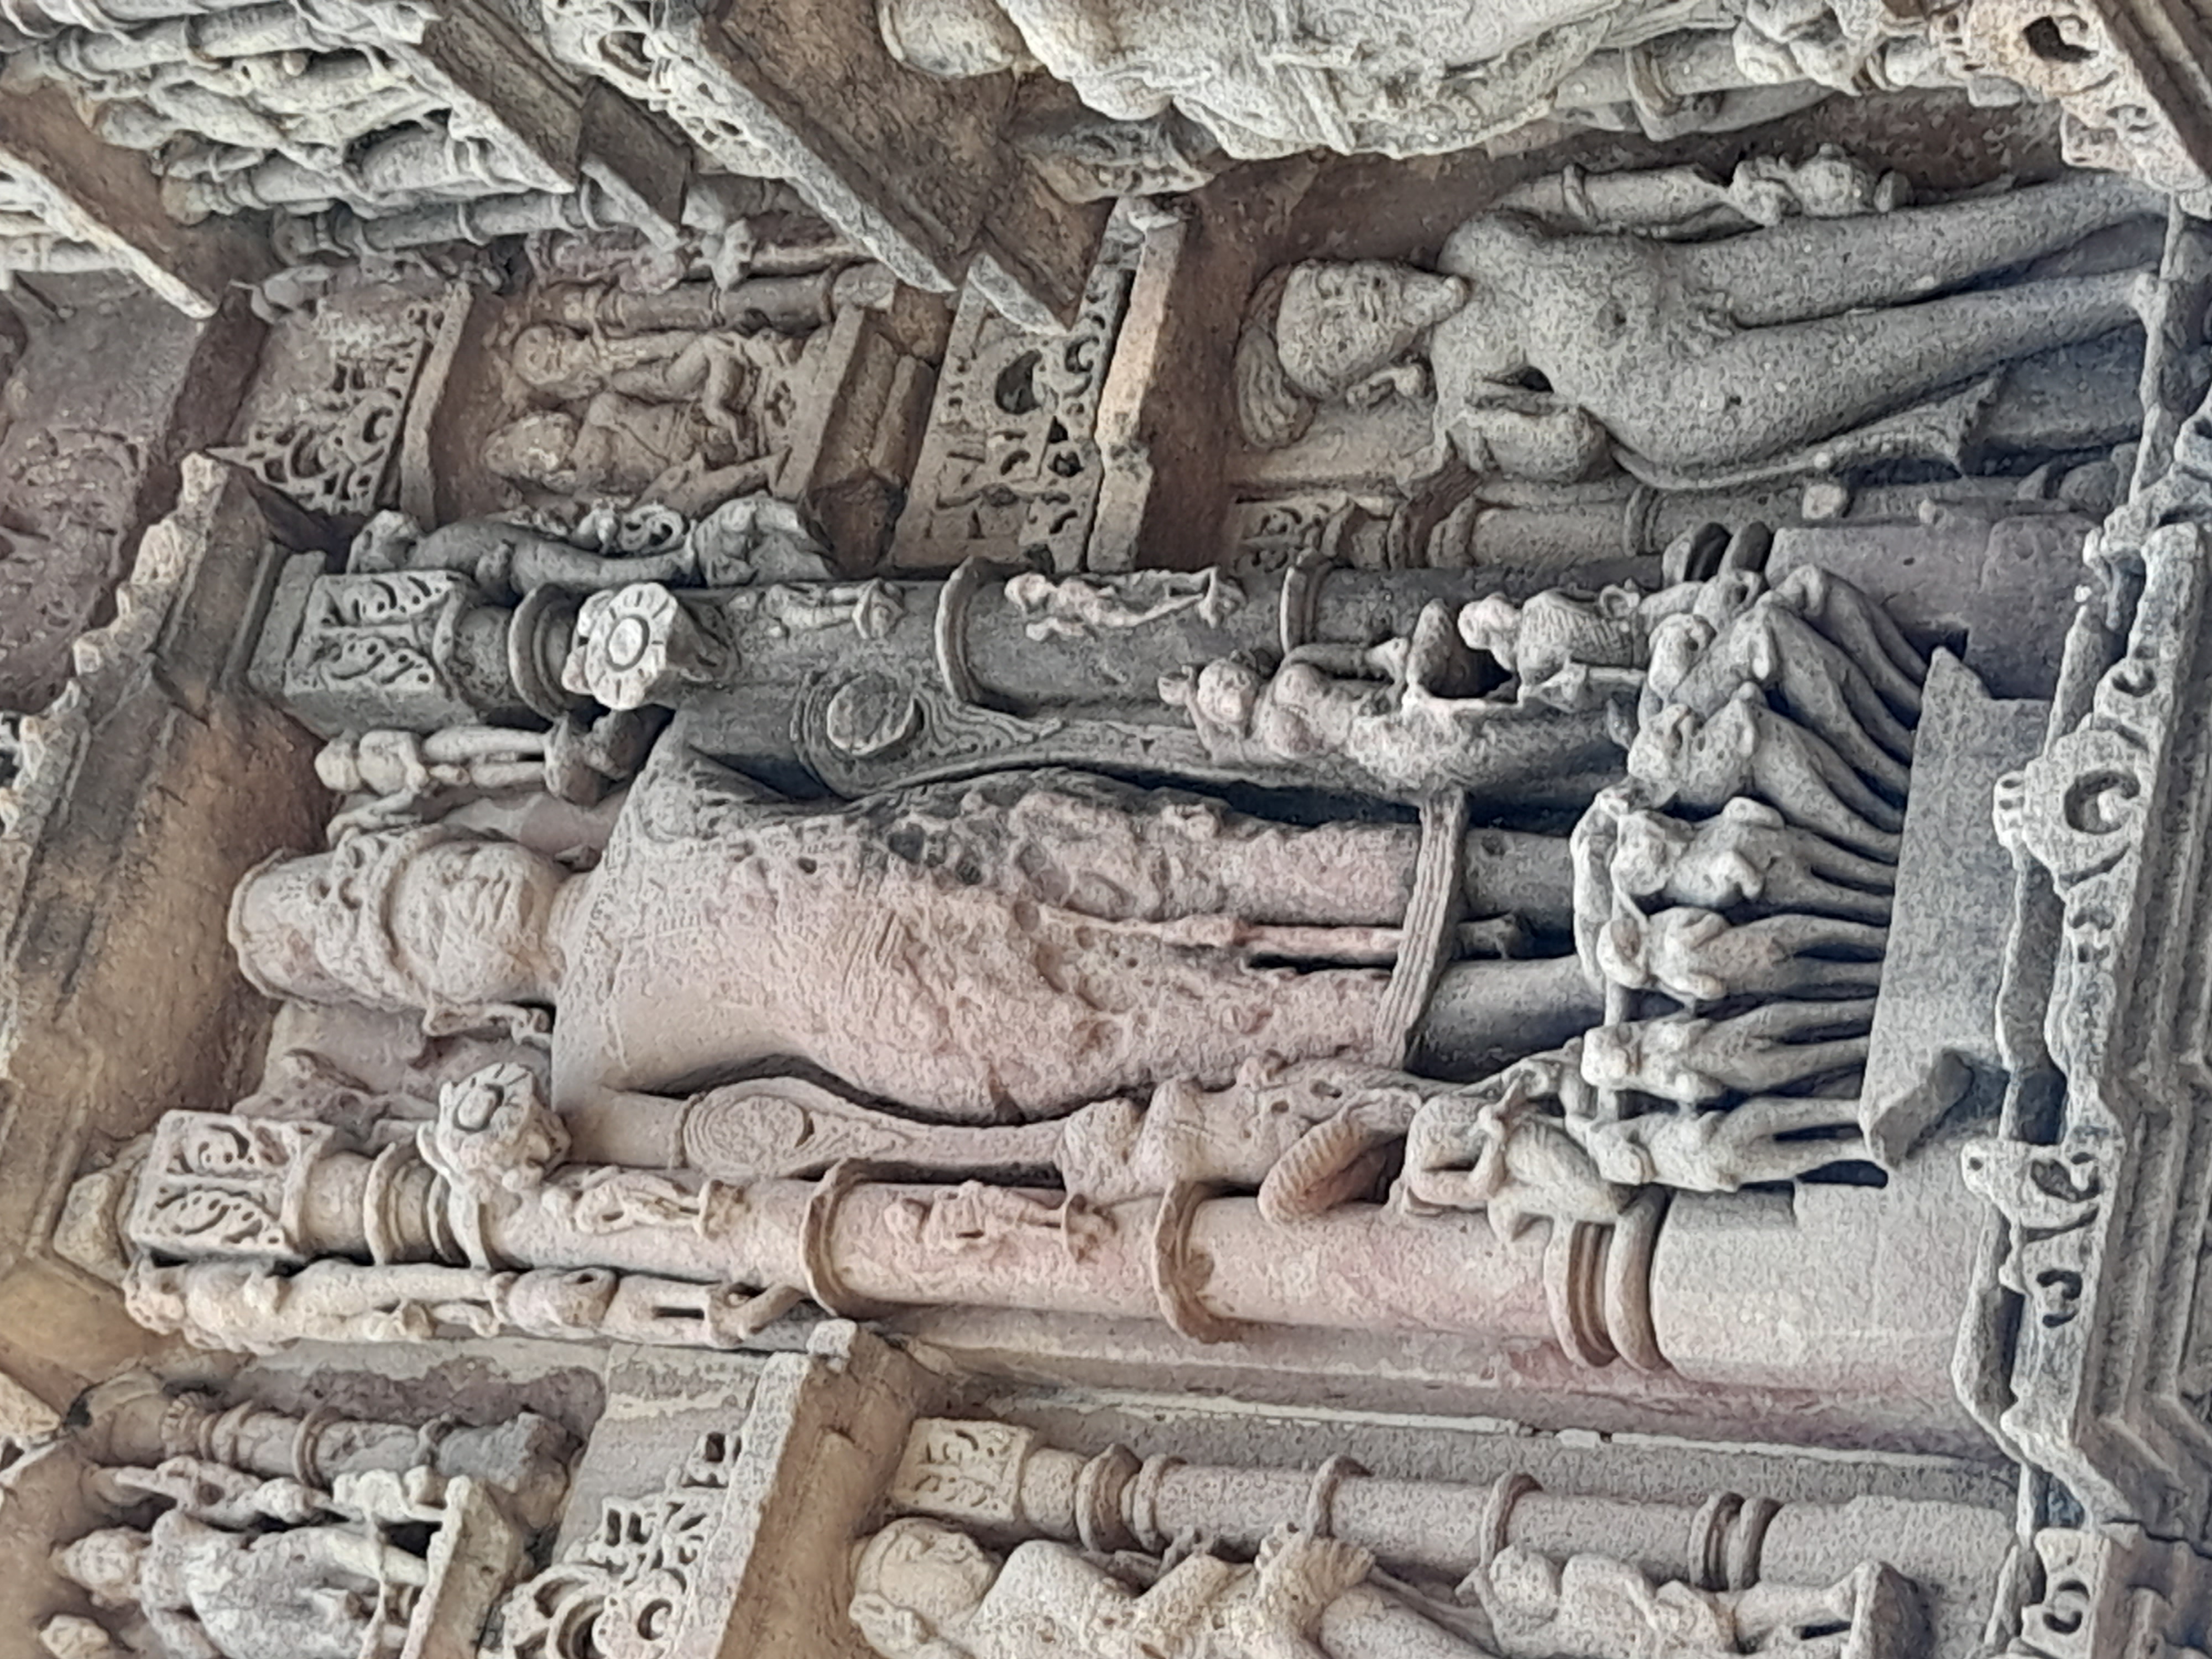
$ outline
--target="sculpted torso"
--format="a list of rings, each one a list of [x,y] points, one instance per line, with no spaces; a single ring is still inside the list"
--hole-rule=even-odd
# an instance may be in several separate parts
[[[1515,214],[1475,218],[1453,233],[1438,263],[1442,271],[1468,279],[1474,290],[1468,306],[1436,327],[1430,347],[1440,423],[1449,431],[1454,414],[1496,404],[1502,386],[1533,367],[1543,373],[1556,403],[1588,410],[1618,440],[1640,453],[1666,454],[1681,440],[1680,394],[1655,396],[1655,380],[1705,356],[1733,330],[1717,295],[1709,302],[1669,269],[1667,247],[1630,236],[1557,235]],[[1698,419],[1718,423],[1708,438],[1719,447],[1759,435],[1739,430],[1734,410],[1717,405],[1698,410]]]
[[[1257,1046],[1304,1058],[1363,1051],[1372,1039],[1383,975],[1355,969],[1298,972],[1251,967],[1237,946],[1242,905],[1232,872],[1194,868],[1177,844],[1211,840],[1218,809],[1135,812],[1086,798],[1082,781],[921,791],[833,811],[744,798],[730,775],[701,763],[659,760],[638,785],[568,930],[554,1034],[555,1096],[565,1104],[615,1091],[673,1091],[723,1079],[773,1058],[801,1057],[859,1088],[951,1116],[1034,1115],[1177,1075],[1224,1078]],[[1292,921],[1366,922],[1381,896],[1314,890]]]

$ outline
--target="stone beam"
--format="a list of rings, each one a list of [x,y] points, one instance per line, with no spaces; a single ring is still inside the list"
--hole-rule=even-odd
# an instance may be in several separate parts
[[[1028,326],[1064,326],[1074,318],[1103,230],[1106,205],[1062,203],[1004,139],[1016,110],[1006,77],[949,83],[905,70],[882,46],[871,0],[845,0],[799,9],[745,0],[650,6],[635,0],[542,0],[556,54],[676,123],[719,169],[787,179],[816,210],[911,285],[950,293],[973,270],[1007,313]]]
[[[59,88],[10,88],[0,98],[0,168],[47,200],[56,234],[95,248],[174,307],[193,317],[212,317],[234,284],[258,280],[274,263],[262,239],[237,225],[182,226],[171,218],[162,207],[159,181],[139,161],[103,144],[81,120]]]

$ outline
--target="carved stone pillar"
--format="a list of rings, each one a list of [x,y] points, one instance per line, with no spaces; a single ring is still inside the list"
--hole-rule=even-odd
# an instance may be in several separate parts
[[[1157,1554],[1193,1533],[1236,1553],[1251,1552],[1284,1525],[1358,1544],[1396,1569],[1465,1576],[1512,1545],[1559,1558],[1594,1552],[1627,1562],[1656,1581],[1679,1580],[1707,1590],[1747,1589],[1771,1575],[1809,1583],[1838,1579],[1870,1553],[1849,1504],[1788,1504],[1726,1492],[1685,1504],[1547,1491],[1526,1474],[1506,1474],[1486,1487],[1374,1477],[1348,1459],[1334,1459],[1316,1471],[1187,1463],[1117,1446],[1091,1458],[1049,1446],[1036,1431],[1002,1422],[928,1419],[916,1422],[885,1503],[892,1512],[927,1516],[1004,1540],[1044,1536],[1098,1551],[1136,1549]],[[1899,1504],[1885,1516],[1895,1542],[1929,1527],[1947,1530],[1993,1573],[2012,1540],[2008,1516],[1948,1503]],[[1778,1524],[1794,1539],[1784,1575],[1765,1572],[1765,1540]]]

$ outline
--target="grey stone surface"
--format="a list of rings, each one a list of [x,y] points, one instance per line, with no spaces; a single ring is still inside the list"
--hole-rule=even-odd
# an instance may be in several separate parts
[[[2011,917],[2014,864],[1997,840],[1991,810],[1998,778],[2034,755],[2041,743],[2050,705],[2041,701],[1992,699],[1972,672],[1946,650],[1934,655],[1917,743],[1889,938],[1861,1095],[1860,1116],[1871,1150],[1886,1165],[1899,1165],[1947,1111],[1972,1095],[1987,1105],[2002,1090],[2003,1060],[1997,1049],[1993,1012]]]

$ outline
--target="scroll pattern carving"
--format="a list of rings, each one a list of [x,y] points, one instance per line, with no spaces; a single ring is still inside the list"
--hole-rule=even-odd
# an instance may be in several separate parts
[[[625,1659],[657,1659],[673,1651],[696,1620],[713,1616],[697,1576],[710,1541],[721,1527],[732,1469],[742,1449],[740,1436],[734,1431],[707,1433],[659,1492],[644,1498],[608,1498],[597,1527],[549,1569],[514,1592],[502,1608],[501,1638],[485,1650],[501,1659],[589,1659],[595,1655],[621,1655]]]
[[[131,1237],[143,1249],[179,1256],[223,1255],[286,1262],[301,1261],[313,1253],[313,1243],[302,1235],[301,1214],[311,1171],[336,1140],[335,1132],[322,1125],[245,1119],[228,1115],[178,1112],[166,1115],[158,1128],[130,1222]]]
[[[410,405],[434,344],[467,301],[464,292],[416,301],[377,320],[331,316],[318,339],[328,350],[328,379],[259,416],[234,445],[215,453],[241,466],[309,510],[335,515],[364,516],[392,503],[394,463],[406,430]]]
[[[328,579],[314,584],[296,644],[283,669],[286,700],[304,712],[368,695],[403,708],[426,702],[454,709],[454,717],[465,719],[469,708],[450,671],[452,641],[459,615],[476,598],[466,579],[453,573],[401,571]]]
[[[1995,1209],[1999,1247],[1983,1274],[1983,1310],[1966,1328],[1960,1374],[1985,1421],[2026,1461],[2054,1472],[2095,1522],[2128,1521],[2199,1537],[2212,1510],[2212,1462],[2203,1452],[2207,1328],[2194,1249],[2143,1250],[2137,1239],[2201,1237],[2205,1145],[2199,1096],[2207,1034],[2201,1009],[2170,988],[2202,959],[2203,921],[2197,897],[2204,760],[2193,734],[2202,692],[2212,467],[2205,410],[2189,407],[2203,385],[2185,365],[2202,349],[2195,325],[2156,330],[2144,383],[2155,398],[2133,495],[2089,539],[2090,584],[2070,635],[2049,739],[2036,761],[1998,782],[1995,825],[2022,871],[1999,1025],[2016,1079],[1997,1133],[1966,1148],[1966,1179]],[[2169,237],[2163,304],[2184,305],[2203,265],[2200,237]]]
[[[894,553],[904,564],[950,566],[969,556],[1045,558],[1059,572],[1082,569],[1107,463],[1096,440],[1099,404],[1145,240],[1122,228],[1092,269],[1075,326],[1065,333],[1031,333],[996,313],[972,282],[964,292],[916,474],[917,487],[898,525]]]

